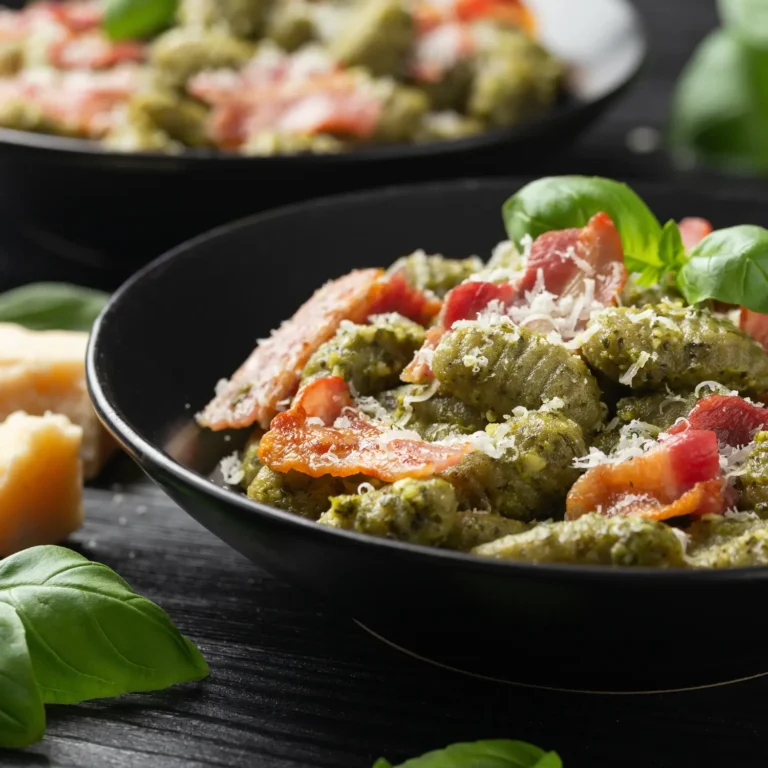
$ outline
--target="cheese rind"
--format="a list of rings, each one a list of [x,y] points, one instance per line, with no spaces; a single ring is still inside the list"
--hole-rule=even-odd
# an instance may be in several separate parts
[[[30,416],[20,411],[8,417],[0,426],[0,558],[32,546],[58,543],[80,527],[83,521],[81,447],[83,430],[62,415]]]
[[[85,356],[89,334],[82,332],[52,331],[30,331],[16,324],[0,323],[0,421],[17,411],[40,416],[48,412],[63,414],[83,429],[82,454],[85,480],[96,476],[117,445],[98,420],[87,391],[85,379]]]

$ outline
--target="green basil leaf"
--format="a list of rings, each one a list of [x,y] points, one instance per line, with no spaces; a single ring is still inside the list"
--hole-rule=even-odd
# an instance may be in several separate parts
[[[678,80],[673,98],[667,135],[667,143],[678,165],[688,167],[699,165],[723,171],[750,174],[768,172],[768,65],[768,51],[745,46],[728,30],[720,29],[710,34],[699,46]]]
[[[0,603],[0,748],[23,748],[41,739],[44,735],[46,722],[44,706],[36,684],[24,626],[16,612],[8,605]]]
[[[670,271],[675,271],[686,262],[686,252],[678,224],[674,220],[670,220],[663,226],[659,244],[659,258],[662,264]]]
[[[57,330],[90,331],[94,321],[106,303],[108,295],[99,291],[67,284],[53,283],[34,283],[0,294],[0,322],[16,323],[32,330]]]
[[[120,40],[147,37],[162,30],[173,22],[179,0],[102,0],[104,8],[104,27],[111,40]]]
[[[709,299],[742,306],[757,312],[768,313],[768,230],[755,225],[743,225],[730,228],[717,230],[706,237],[689,253],[689,259],[678,274],[678,286],[688,303],[696,303]]]
[[[563,764],[561,759],[557,753],[553,752],[549,752],[543,756],[539,762],[533,768],[563,768]]]
[[[522,741],[500,740],[488,740],[471,743],[455,744],[407,761],[396,768],[561,768],[559,757],[554,753],[546,753],[540,748]],[[379,761],[373,768],[392,768],[389,763]],[[550,761],[544,763],[540,762],[546,758]],[[553,757],[556,762],[552,762]]]
[[[374,765],[373,768],[393,768],[392,764],[384,758],[379,758]]]
[[[718,8],[723,22],[736,37],[745,44],[768,49],[768,4],[763,0],[718,0]]]
[[[15,608],[24,625],[36,679],[44,702],[71,703],[135,692],[163,689],[173,684],[198,680],[209,674],[208,666],[197,648],[176,630],[167,614],[155,604],[137,594],[107,566],[91,562],[71,550],[54,546],[40,546],[23,551],[0,562],[0,600]]]
[[[609,215],[620,233],[625,254],[637,261],[659,266],[658,250],[661,228],[657,219],[640,198],[625,184],[604,178],[579,176],[544,177],[527,185],[505,202],[503,209],[504,223],[510,239],[518,245],[525,235],[535,238],[548,231],[585,226],[591,217],[601,211]]]

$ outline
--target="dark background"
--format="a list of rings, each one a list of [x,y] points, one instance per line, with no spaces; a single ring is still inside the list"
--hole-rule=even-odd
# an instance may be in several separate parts
[[[490,684],[448,673],[397,653],[360,630],[351,620],[336,615],[268,576],[205,531],[153,487],[140,481],[128,460],[117,462],[101,487],[88,490],[86,527],[75,537],[75,546],[87,555],[111,565],[138,590],[160,603],[199,645],[211,664],[212,676],[203,684],[149,696],[131,696],[115,701],[49,709],[49,728],[45,741],[24,753],[1,753],[0,765],[101,767],[256,766],[263,768],[367,768],[382,754],[394,762],[455,741],[488,738],[521,738],[560,752],[567,768],[736,768],[768,766],[768,727],[765,716],[768,678],[713,689],[654,696],[582,696]],[[652,51],[643,81],[598,125],[561,158],[541,157],[541,172],[575,172],[659,180],[680,185],[682,197],[693,183],[672,174],[660,152],[637,154],[627,148],[627,134],[639,127],[662,128],[675,79],[697,42],[717,23],[713,0],[644,0],[638,3],[647,26]],[[6,228],[0,236],[0,288],[38,279],[62,279],[97,284],[108,281],[103,273],[54,261]],[[685,647],[706,642],[716,655],[718,634],[739,629],[717,626],[717,606],[713,606],[712,634],[707,637],[667,637],[661,625],[658,644],[636,663],[651,664],[656,653],[675,653],[685,665]],[[744,221],[764,221],[768,185],[748,185],[755,206],[744,213]],[[713,179],[704,185],[715,199],[743,189],[740,182]],[[489,653],[506,654],[503,638],[488,638]],[[606,606],[606,611],[631,610],[631,606]],[[606,644],[621,644],[620,637],[605,637]]]

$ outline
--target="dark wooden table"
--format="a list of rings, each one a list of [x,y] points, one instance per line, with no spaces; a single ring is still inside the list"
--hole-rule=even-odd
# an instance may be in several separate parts
[[[263,768],[368,768],[379,755],[400,760],[455,741],[485,738],[522,738],[561,752],[567,768],[732,768],[768,766],[768,725],[764,716],[768,678],[707,690],[653,696],[589,696],[541,691],[483,682],[446,672],[405,656],[376,641],[353,623],[263,572],[208,533],[142,478],[123,456],[87,494],[87,524],[72,542],[83,554],[111,565],[137,589],[166,608],[182,630],[198,643],[211,664],[212,676],[204,683],[162,693],[69,707],[50,707],[46,740],[24,753],[0,753],[0,765],[147,768],[151,767],[256,766]],[[714,0],[639,0],[654,50],[643,82],[552,169],[544,158],[542,169],[668,180],[671,176],[661,153],[637,154],[627,148],[627,134],[638,126],[661,127],[674,78],[697,41],[715,24]],[[0,244],[0,288],[37,279],[65,279],[93,284],[106,281],[101,273],[56,262],[6,231]],[[717,635],[736,629],[717,626],[715,605],[711,637],[666,638],[660,626],[659,645],[682,649],[689,643],[710,643],[717,654]],[[724,195],[739,185],[721,182],[712,185],[712,195]],[[762,205],[759,189],[753,214]],[[503,643],[491,652],[505,654]]]

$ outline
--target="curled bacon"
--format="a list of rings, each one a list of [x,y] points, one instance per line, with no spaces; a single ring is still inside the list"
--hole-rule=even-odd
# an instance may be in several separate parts
[[[584,294],[586,279],[595,279],[595,300],[606,306],[614,304],[623,289],[628,277],[620,236],[613,222],[607,214],[600,212],[591,218],[583,229],[573,228],[541,234],[532,245],[525,272],[518,286],[519,292],[529,291],[534,288],[541,273],[546,291],[561,297]]]
[[[768,352],[768,314],[760,313],[742,307],[740,314],[740,328],[750,335],[754,339]]]
[[[663,441],[645,455],[617,464],[602,465],[589,470],[571,488],[566,500],[566,519],[573,520],[590,512],[597,511],[607,516],[628,515],[657,520],[664,520],[685,515],[700,515],[721,513],[727,506],[726,488],[720,467],[717,435],[713,431],[691,429]]]
[[[453,2],[421,2],[415,7],[414,16],[419,32],[426,32],[450,21],[459,21],[468,23],[484,20],[490,20],[522,29],[532,36],[536,33],[536,23],[532,12],[519,0],[453,0]]]
[[[103,32],[96,31],[81,35],[73,35],[50,44],[48,51],[48,58],[54,67],[60,69],[106,69],[125,62],[142,62],[146,57],[146,45],[136,41],[112,42]]]
[[[424,441],[414,434],[402,432],[403,437],[360,413],[354,406],[346,383],[338,377],[328,377],[314,380],[302,388],[289,410],[276,416],[259,445],[259,460],[275,471],[285,473],[292,470],[314,477],[327,475],[346,477],[363,474],[389,483],[406,478],[423,478],[430,477],[460,462],[472,449],[468,444],[443,445]]]
[[[397,273],[390,276],[377,297],[368,309],[368,316],[393,312],[398,313],[422,325],[428,325],[441,310],[443,302],[435,297],[411,286],[403,274]]]
[[[286,322],[267,339],[262,341],[232,377],[225,388],[206,408],[199,418],[201,424],[214,430],[249,427],[256,422],[266,430],[272,418],[278,411],[278,404],[296,393],[303,369],[312,353],[335,334],[342,321],[364,322],[373,314],[398,312],[418,322],[431,317],[436,310],[434,301],[421,292],[404,284],[402,279],[386,278],[379,268],[354,271],[322,287]]]
[[[681,220],[678,225],[683,243],[686,251],[690,250],[713,231],[712,224],[706,219],[695,217],[686,217]]]
[[[738,396],[727,396],[714,394],[700,400],[693,408],[687,419],[676,424],[668,430],[666,434],[679,434],[689,430],[709,430],[715,433],[721,445],[728,445],[735,448],[742,447],[752,442],[755,432],[768,426],[768,409],[750,403]]]
[[[401,378],[404,382],[417,383],[433,379],[430,362],[430,352],[435,350],[443,337],[458,320],[473,319],[493,301],[499,301],[506,305],[515,293],[515,288],[511,283],[497,284],[479,281],[469,281],[461,284],[450,290],[445,297],[437,324],[428,331],[424,344],[403,372]]]
[[[428,334],[425,343],[402,374],[401,379],[412,384],[431,380],[430,354],[457,320],[475,319],[493,300],[505,305],[523,306],[528,300],[526,296],[542,279],[545,290],[560,297],[581,295],[586,291],[586,279],[595,281],[594,299],[605,306],[615,303],[625,285],[628,275],[625,265],[621,239],[611,219],[604,213],[597,213],[583,229],[574,228],[542,234],[533,244],[522,279],[515,283],[496,284],[483,282],[466,282],[449,291],[445,299],[438,323]]]
[[[257,56],[240,72],[225,70],[203,72],[190,79],[187,87],[190,94],[213,107],[208,129],[212,139],[222,146],[236,147],[252,136],[267,132],[307,135],[326,133],[367,138],[375,132],[383,111],[383,98],[348,72],[341,70],[331,61],[312,62],[302,53],[272,57]]]

